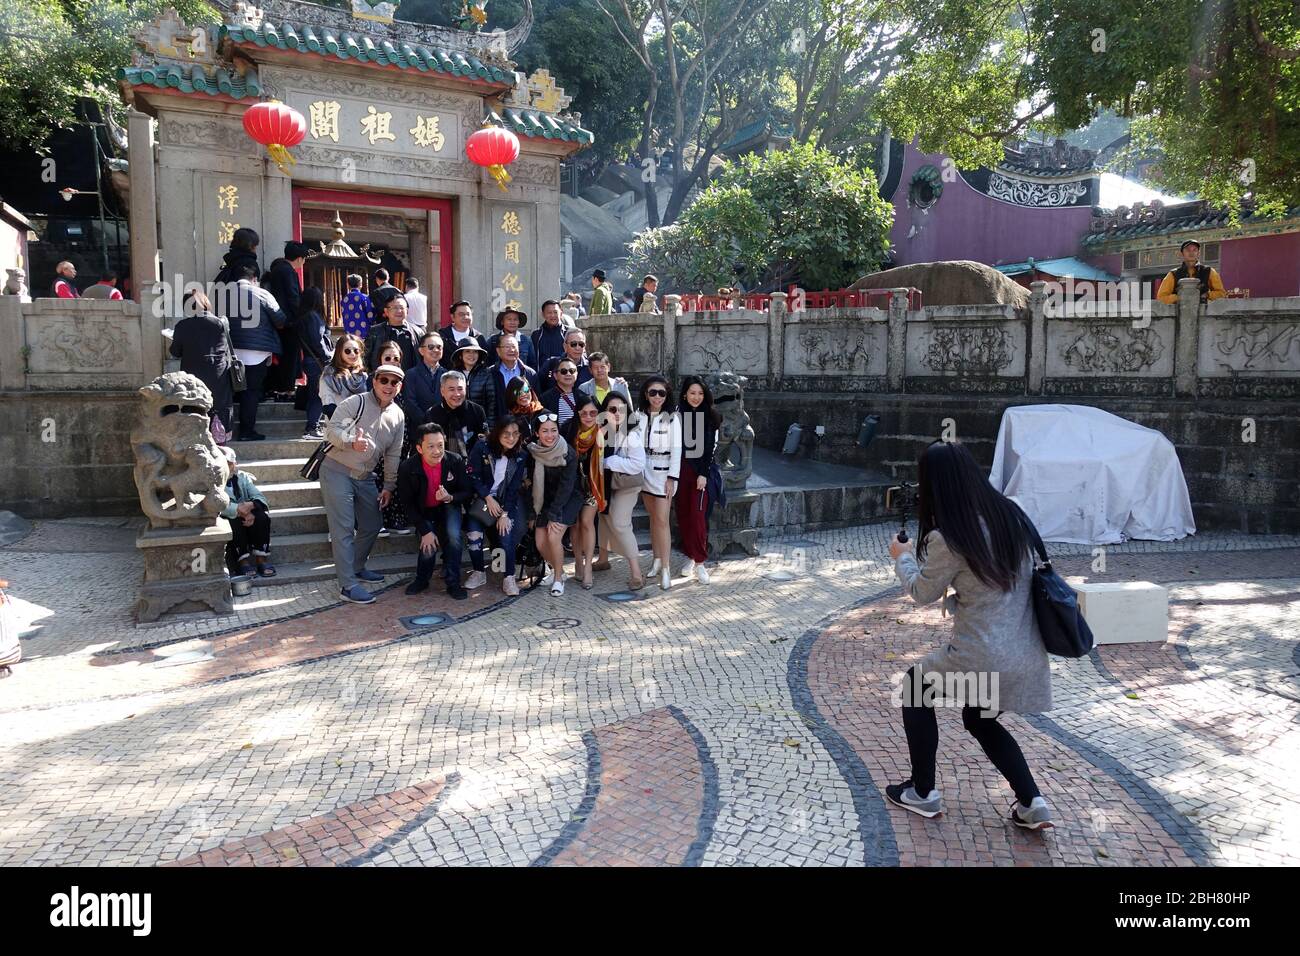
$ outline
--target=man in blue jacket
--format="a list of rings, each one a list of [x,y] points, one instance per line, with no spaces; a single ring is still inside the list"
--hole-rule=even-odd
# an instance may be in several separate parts
[[[421,423],[425,421],[429,411],[441,403],[440,380],[446,370],[441,364],[444,346],[443,339],[438,331],[427,331],[420,337],[419,350],[419,360],[408,373],[404,383],[402,397],[411,421]]]
[[[274,355],[279,355],[282,347],[278,331],[286,326],[287,319],[274,297],[260,287],[256,268],[247,264],[238,271],[236,286],[236,315],[230,318],[230,336],[236,355],[246,368],[246,389],[238,395],[240,415],[239,441],[263,441],[266,436],[256,431],[258,405],[262,398],[264,383]]]
[[[534,368],[543,369],[550,359],[562,357],[564,353],[564,339],[566,330],[559,303],[554,300],[547,300],[541,306],[543,325],[532,333],[532,341],[536,361],[530,363]]]

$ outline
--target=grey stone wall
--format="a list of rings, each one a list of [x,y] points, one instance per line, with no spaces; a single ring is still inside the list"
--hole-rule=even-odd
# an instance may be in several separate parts
[[[29,519],[79,515],[138,514],[140,506],[133,479],[133,460],[129,436],[138,416],[139,400],[135,392],[98,392],[70,391],[22,392],[0,391],[0,510],[11,510]]]

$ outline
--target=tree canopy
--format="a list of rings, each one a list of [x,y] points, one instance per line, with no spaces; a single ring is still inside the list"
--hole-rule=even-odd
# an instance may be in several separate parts
[[[656,273],[676,288],[708,291],[734,283],[737,266],[751,285],[780,289],[796,280],[808,288],[841,288],[866,273],[876,271],[886,256],[894,209],[879,196],[874,178],[816,145],[795,143],[788,150],[744,156],[738,163],[728,163],[674,224],[642,232],[630,246],[629,271]]]
[[[898,0],[890,15],[912,27],[915,49],[900,70],[885,82],[880,116],[903,139],[919,136],[923,150],[947,153],[961,166],[989,165],[1001,158],[1001,142],[1032,128],[1058,135],[1081,126],[1108,107],[1133,120],[1134,148],[1160,151],[1161,185],[1173,192],[1191,192],[1235,210],[1247,193],[1265,210],[1300,204],[1300,5],[1292,0],[1146,0],[1139,4],[1086,0]]]

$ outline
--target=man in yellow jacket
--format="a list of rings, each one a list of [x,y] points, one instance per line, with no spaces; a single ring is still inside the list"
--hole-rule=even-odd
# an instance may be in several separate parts
[[[1184,278],[1196,278],[1200,283],[1200,302],[1211,301],[1225,297],[1226,293],[1221,278],[1214,268],[1199,263],[1200,243],[1194,240],[1186,240],[1180,247],[1183,265],[1167,274],[1162,281],[1157,294],[1157,300],[1167,304],[1176,304],[1178,300],[1177,287],[1178,281]]]

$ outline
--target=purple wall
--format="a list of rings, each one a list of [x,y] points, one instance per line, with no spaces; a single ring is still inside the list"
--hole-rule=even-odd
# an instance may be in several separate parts
[[[1291,296],[1300,295],[1300,233],[1294,232],[1280,235],[1252,237],[1224,242],[1221,251],[1221,260],[1218,270],[1226,288],[1240,287],[1250,290],[1252,298]]]
[[[895,221],[890,236],[897,265],[946,260],[967,259],[994,265],[1024,261],[1031,257],[1041,260],[1079,255],[1079,241],[1088,231],[1091,215],[1090,206],[1039,209],[1014,205],[980,193],[958,176],[956,182],[944,182],[942,195],[928,211],[908,207],[908,188],[915,170],[930,163],[943,170],[943,154],[923,154],[910,145],[905,150],[901,180],[891,200],[895,208]],[[909,240],[908,232],[916,224],[918,233]]]

